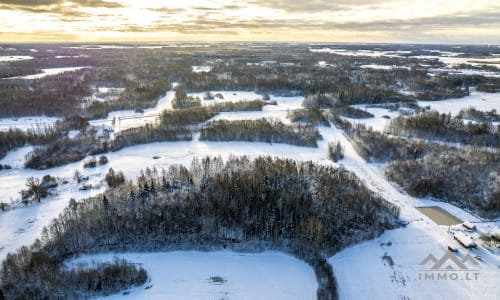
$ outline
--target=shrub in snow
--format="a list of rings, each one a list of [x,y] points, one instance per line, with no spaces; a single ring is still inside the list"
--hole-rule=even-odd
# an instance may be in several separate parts
[[[83,165],[84,168],[93,168],[97,166],[97,160],[93,157],[89,159],[84,162]]]
[[[344,150],[340,142],[336,142],[338,143],[329,143],[328,146],[328,155],[331,160],[335,162],[336,162],[339,160],[344,158]]]
[[[48,189],[57,187],[58,185],[57,181],[55,177],[49,175],[45,175],[42,179],[41,185],[45,188]]]
[[[103,155],[99,157],[99,163],[100,165],[104,165],[108,163],[108,159],[107,156],[105,156]]]
[[[213,100],[214,98],[214,97],[211,92],[206,92],[203,97],[204,100]]]
[[[125,177],[122,171],[116,173],[111,167],[105,177],[105,180],[108,185],[110,188],[114,188],[124,183],[125,183]]]
[[[3,169],[7,170],[12,168],[10,165],[6,164],[0,164],[0,170],[5,170]]]
[[[323,114],[321,110],[317,109],[298,109],[300,110],[295,110],[289,113],[288,116],[292,122],[299,122],[306,123],[310,124],[314,126],[323,126],[330,127],[330,123],[329,122]]]

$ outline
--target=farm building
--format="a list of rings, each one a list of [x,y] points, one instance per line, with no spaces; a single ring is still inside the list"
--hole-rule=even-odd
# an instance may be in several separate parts
[[[474,241],[468,236],[462,232],[457,232],[454,236],[454,237],[460,244],[466,248],[476,247],[476,245]]]
[[[475,230],[476,226],[473,224],[469,222],[465,222],[464,221],[463,226],[466,228],[470,230]]]

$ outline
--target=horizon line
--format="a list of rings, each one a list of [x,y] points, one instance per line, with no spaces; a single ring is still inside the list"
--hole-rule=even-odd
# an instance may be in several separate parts
[[[147,40],[138,41],[116,40],[100,41],[92,40],[70,41],[4,41],[0,40],[0,44],[14,44],[18,45],[41,44],[90,44],[100,45],[105,44],[122,44],[129,45],[144,44],[167,45],[168,43],[189,44],[193,43],[212,44],[233,44],[237,43],[242,44],[294,44],[301,45],[320,44],[359,45],[404,45],[408,46],[415,45],[438,45],[461,46],[487,46],[500,47],[500,43],[465,43],[455,42],[457,43],[447,42],[440,43],[432,42],[360,42],[338,41],[271,41],[256,40],[252,41],[247,40],[245,41],[228,41],[220,40],[216,41],[198,40],[167,40],[163,41]]]

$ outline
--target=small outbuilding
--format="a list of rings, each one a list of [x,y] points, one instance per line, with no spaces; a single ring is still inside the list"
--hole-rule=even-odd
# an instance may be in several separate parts
[[[470,230],[475,230],[476,228],[477,227],[473,224],[469,222],[465,222],[464,221],[463,226],[466,228]]]
[[[463,247],[467,248],[471,248],[476,247],[476,243],[473,241],[471,237],[467,235],[462,232],[456,232],[454,236],[455,240],[457,240]]]

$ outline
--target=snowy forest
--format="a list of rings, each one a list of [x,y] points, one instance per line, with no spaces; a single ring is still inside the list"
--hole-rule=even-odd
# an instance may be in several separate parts
[[[210,122],[200,129],[200,140],[221,141],[248,141],[274,143],[284,143],[301,146],[313,147],[317,147],[317,140],[322,138],[317,130],[310,125],[298,125],[294,126],[286,125],[282,122],[264,119],[257,120],[247,120],[231,121],[221,120]]]
[[[105,294],[125,285],[142,283],[145,279],[144,271],[121,262],[91,270],[83,269],[69,275],[60,265],[63,260],[80,254],[115,250],[206,249],[228,248],[252,251],[276,249],[291,253],[315,266],[321,266],[320,259],[353,243],[379,235],[385,230],[397,226],[398,207],[373,194],[350,172],[309,162],[299,163],[295,161],[262,157],[252,161],[245,157],[234,157],[226,161],[216,157],[208,157],[201,160],[194,160],[189,169],[181,166],[173,166],[166,170],[147,169],[135,182],[125,182],[108,190],[104,194],[82,201],[72,201],[62,214],[43,230],[41,238],[30,247],[8,255],[1,268],[1,289],[7,298],[17,297],[28,298],[34,295],[43,298],[59,295],[64,298]],[[322,278],[318,293],[335,296],[335,285],[331,278]],[[317,270],[317,274],[327,274],[326,270]],[[62,281],[67,276],[72,279]]]
[[[143,256],[153,259],[176,252],[224,253],[240,258],[246,255],[284,255],[292,267],[301,262],[318,299],[363,299],[367,297],[413,299],[424,286],[434,293],[439,289],[413,279],[415,267],[427,251],[459,249],[456,255],[471,255],[488,271],[498,271],[498,227],[500,223],[500,118],[498,106],[500,87],[500,47],[453,45],[348,44],[240,43],[174,43],[153,45],[91,45],[61,44],[0,46],[0,144],[0,299],[84,299],[114,295],[156,299],[166,286],[180,288],[179,281],[160,282],[166,274],[177,274],[172,264],[148,265]],[[231,293],[232,284],[245,285],[225,273],[196,278],[194,266],[184,283],[202,280],[204,285]],[[446,295],[461,296],[472,289],[484,298],[483,286],[442,281]],[[462,247],[454,237],[457,232],[469,236],[477,248]],[[422,208],[449,213],[444,223],[422,212]],[[495,277],[484,277],[484,290],[490,292]],[[239,268],[239,273],[253,273]]]

